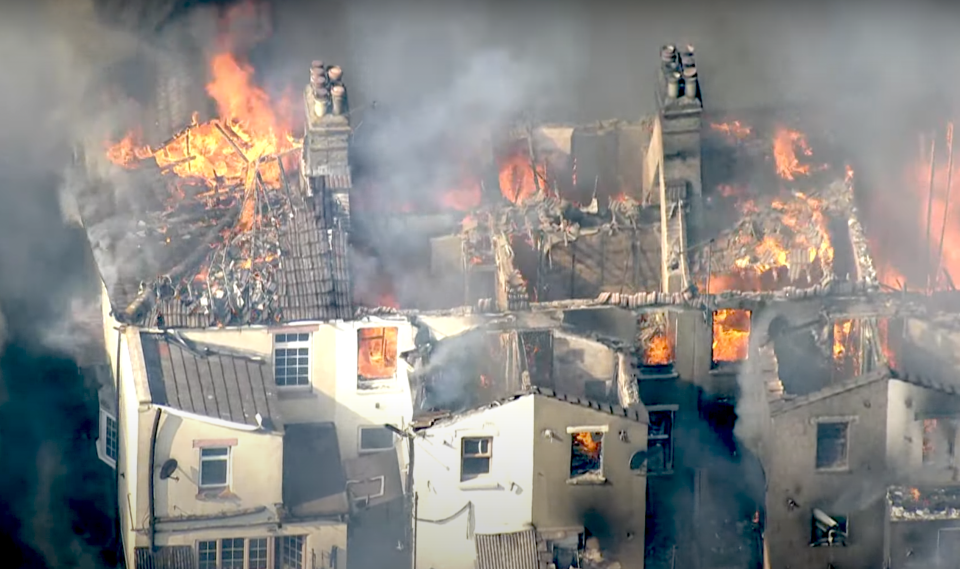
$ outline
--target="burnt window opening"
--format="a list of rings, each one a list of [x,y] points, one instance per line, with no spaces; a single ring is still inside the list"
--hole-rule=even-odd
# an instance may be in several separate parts
[[[645,367],[659,368],[670,366],[674,363],[674,338],[668,325],[665,312],[647,314],[641,315],[639,325],[641,329],[639,343],[644,349],[641,365]]]
[[[747,359],[748,355],[749,341],[751,329],[751,311],[738,309],[721,309],[713,312],[712,323],[712,364],[716,367],[737,363]]]
[[[554,539],[546,541],[547,549],[551,554],[552,560],[556,569],[577,569],[581,567],[580,561],[583,551],[583,534],[569,534],[560,539]]]
[[[812,513],[811,536],[810,546],[817,547],[845,546],[847,539],[847,518],[843,516],[832,515],[828,514],[822,510],[815,508]]]
[[[675,415],[675,410],[648,410],[649,416],[647,470],[649,474],[668,474],[673,472],[674,450],[672,434]]]
[[[575,478],[587,475],[602,475],[603,432],[597,432],[583,431],[572,433],[570,478]]]
[[[492,448],[492,437],[466,437],[462,439],[461,448],[461,481],[465,481],[489,474],[491,470]]]
[[[362,328],[358,330],[358,379],[362,387],[364,381],[369,381],[393,379],[397,373],[398,355],[398,327],[377,327],[375,328]]]
[[[928,418],[922,420],[922,463],[926,466],[949,466],[955,457],[955,448],[958,431],[958,420],[949,418]]]
[[[525,370],[528,371],[532,382],[538,385],[551,385],[553,377],[553,332],[549,330],[519,331],[518,336],[524,357]]]
[[[834,378],[843,379],[859,376],[862,372],[861,325],[859,320],[848,319],[834,321],[832,332],[833,352],[833,366]]]
[[[817,429],[816,469],[843,469],[848,467],[848,447],[849,421],[836,421],[834,422],[818,422]]]

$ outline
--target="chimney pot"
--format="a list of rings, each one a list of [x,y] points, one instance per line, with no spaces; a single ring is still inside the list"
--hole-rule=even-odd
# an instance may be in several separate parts
[[[342,69],[338,66],[331,66],[327,71],[327,75],[331,81],[336,82],[341,80],[343,74]]]
[[[664,46],[661,51],[661,58],[664,63],[668,63],[676,61],[676,47],[672,46]]]
[[[313,60],[311,64],[311,69],[317,69],[321,71],[322,72],[324,68],[324,64],[323,61],[319,60]]]
[[[679,97],[679,83],[681,75],[679,72],[673,71],[666,74],[667,90],[667,99],[675,99]]]
[[[683,71],[684,81],[684,96],[689,100],[696,99],[698,94],[698,82],[697,71],[695,67],[688,67]]]
[[[690,67],[695,66],[695,51],[693,45],[687,45],[684,50],[680,54],[680,60],[684,67]]]
[[[344,101],[346,93],[345,87],[341,84],[337,84],[330,89],[330,93],[332,106],[332,114],[338,116],[344,114]]]

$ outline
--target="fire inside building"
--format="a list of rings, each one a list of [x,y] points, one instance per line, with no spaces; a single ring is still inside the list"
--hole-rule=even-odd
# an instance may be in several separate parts
[[[946,349],[960,344],[951,276],[949,181],[929,202],[944,226],[927,288],[892,287],[874,263],[877,241],[860,218],[854,172],[826,136],[806,135],[795,120],[768,114],[734,117],[706,114],[694,47],[662,48],[655,115],[636,122],[613,120],[586,125],[526,123],[483,134],[489,150],[474,157],[469,178],[425,204],[388,206],[364,193],[379,182],[354,165],[356,119],[348,102],[348,75],[338,66],[314,61],[299,105],[280,109],[253,83],[253,70],[237,54],[221,53],[209,60],[207,91],[216,114],[172,104],[146,111],[143,124],[179,125],[154,144],[136,131],[117,137],[101,155],[77,160],[90,183],[75,197],[104,285],[105,332],[113,381],[105,381],[106,459],[124,475],[118,500],[126,561],[132,567],[214,567],[239,558],[241,567],[369,567],[384,562],[415,567],[839,567],[947,567],[958,550],[956,422],[960,417],[960,390]],[[393,257],[407,274],[359,272],[376,255]],[[393,286],[413,277],[430,286]]]

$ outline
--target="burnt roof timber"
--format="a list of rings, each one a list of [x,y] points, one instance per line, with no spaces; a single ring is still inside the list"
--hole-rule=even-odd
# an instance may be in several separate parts
[[[882,317],[926,317],[950,310],[936,306],[944,301],[960,305],[960,291],[929,294],[910,292],[883,292],[872,290],[861,290],[856,292],[821,292],[806,294],[802,291],[792,294],[787,291],[767,292],[727,292],[716,295],[693,295],[654,293],[640,293],[632,295],[619,295],[615,293],[604,293],[594,299],[578,299],[529,303],[529,311],[544,312],[610,307],[639,312],[658,310],[681,312],[698,312],[728,308],[757,309],[778,303],[803,301],[827,303],[825,310],[829,316]],[[481,306],[466,305],[447,309],[433,310],[395,309],[387,307],[359,307],[355,317],[374,316],[382,317],[393,316],[403,317],[420,316],[463,316],[479,314],[504,314],[495,310],[486,310]],[[842,283],[854,285],[859,283]]]

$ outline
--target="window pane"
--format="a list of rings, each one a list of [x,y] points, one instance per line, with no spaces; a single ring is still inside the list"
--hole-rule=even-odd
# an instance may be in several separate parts
[[[837,468],[846,466],[847,452],[847,439],[848,423],[829,423],[825,422],[817,424],[817,439],[816,468]]]
[[[476,476],[490,473],[490,458],[485,458],[466,457],[462,459],[462,479],[467,479]]]
[[[488,437],[484,437],[480,438],[464,438],[462,441],[462,451],[464,456],[473,455],[484,455],[489,454],[491,439]]]
[[[361,441],[360,445],[362,450],[388,449],[393,447],[395,442],[394,434],[389,430],[382,427],[367,427],[361,429],[360,433]]]
[[[214,460],[201,460],[200,486],[219,486],[226,485],[227,481],[227,460],[218,459]]]
[[[198,543],[198,569],[217,569],[217,541],[202,541]]]
[[[248,540],[249,553],[248,551],[249,566],[248,569],[267,569],[267,538],[257,538]]]
[[[118,425],[117,421],[106,415],[105,420],[106,425],[105,432],[105,451],[107,456],[112,460],[116,461],[118,457]]]
[[[214,457],[223,457],[227,456],[229,451],[228,448],[222,447],[217,447],[215,448],[207,448],[201,449],[201,455],[203,458]]]
[[[240,538],[226,539],[221,540],[221,554],[222,560],[221,565],[221,569],[244,569],[244,539]]]
[[[286,536],[276,538],[275,546],[276,550],[276,569],[303,569],[303,554],[305,539],[303,536]]]

